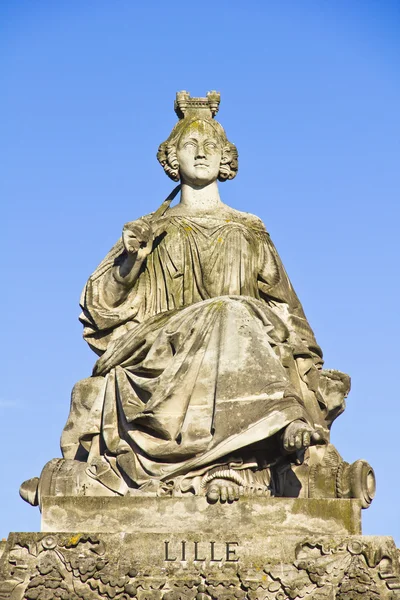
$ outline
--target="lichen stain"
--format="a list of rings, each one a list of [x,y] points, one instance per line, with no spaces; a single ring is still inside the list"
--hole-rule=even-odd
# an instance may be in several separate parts
[[[185,128],[185,133],[192,131],[197,131],[201,133],[206,133],[210,128],[213,132],[213,128],[212,125],[205,120],[199,120],[201,119],[193,121]]]
[[[68,543],[70,544],[68,545],[76,545],[80,541],[81,535],[82,534],[78,534],[76,535],[71,537]]]

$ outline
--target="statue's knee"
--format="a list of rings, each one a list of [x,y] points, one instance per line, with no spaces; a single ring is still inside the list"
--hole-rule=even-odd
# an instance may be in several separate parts
[[[78,381],[73,387],[71,395],[71,409],[76,408],[79,410],[90,410],[96,398],[103,388],[105,383],[105,378],[101,376],[96,377],[91,377]]]
[[[69,459],[73,459],[86,460],[87,455],[87,451],[83,449],[80,440],[81,436],[85,431],[86,424],[91,410],[96,399],[103,389],[105,382],[105,377],[91,377],[78,381],[75,385],[71,394],[71,402],[69,415],[61,436],[61,447],[64,458]]]
[[[219,310],[224,314],[232,316],[241,317],[249,317],[249,311],[245,303],[237,299],[231,297],[225,296],[217,299],[215,303]]]

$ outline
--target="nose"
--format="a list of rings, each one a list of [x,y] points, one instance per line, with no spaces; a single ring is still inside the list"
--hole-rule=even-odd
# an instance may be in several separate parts
[[[200,143],[197,146],[196,152],[195,155],[195,159],[204,158],[206,158],[206,154],[205,152],[204,145]]]

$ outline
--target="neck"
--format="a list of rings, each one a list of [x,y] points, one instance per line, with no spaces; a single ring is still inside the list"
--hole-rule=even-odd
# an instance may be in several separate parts
[[[186,183],[182,182],[181,189],[181,195],[180,204],[184,207],[189,209],[194,212],[209,211],[217,208],[223,205],[219,193],[217,182],[215,181],[205,186],[199,187]]]

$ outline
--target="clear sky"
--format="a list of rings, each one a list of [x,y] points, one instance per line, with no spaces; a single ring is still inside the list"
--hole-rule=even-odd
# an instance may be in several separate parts
[[[39,531],[39,512],[18,498],[20,482],[39,473],[47,461],[60,455],[59,438],[68,413],[70,390],[77,380],[89,376],[96,357],[82,341],[78,302],[84,282],[119,236],[124,223],[156,209],[173,187],[154,158],[158,146],[167,137],[176,119],[173,109],[175,91],[185,89],[198,96],[216,88],[222,95],[218,118],[239,150],[239,177],[221,185],[222,199],[233,207],[260,215],[270,232],[325,355],[326,367],[343,370],[353,377],[347,410],[333,426],[333,441],[347,462],[365,457],[376,470],[378,488],[373,507],[363,513],[363,533],[393,535],[400,546],[398,450],[400,441],[399,340],[399,302],[400,74],[400,3],[387,0],[306,0],[187,2],[87,0],[3,0],[0,5],[1,214],[1,309],[0,472],[1,482],[0,539],[12,531]]]

